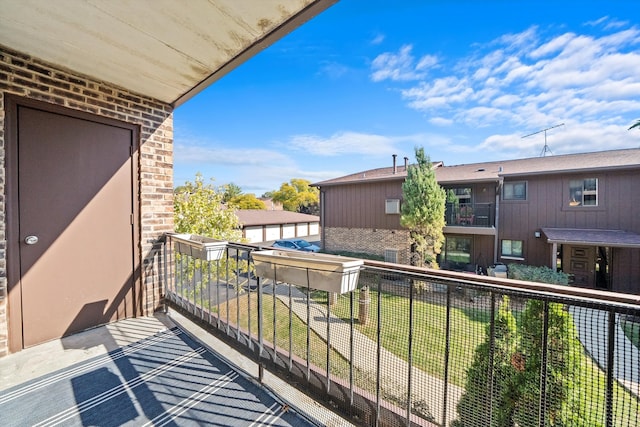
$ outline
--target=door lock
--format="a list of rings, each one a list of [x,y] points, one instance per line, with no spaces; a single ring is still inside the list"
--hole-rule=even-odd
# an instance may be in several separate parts
[[[38,237],[34,235],[29,235],[31,236],[27,236],[24,240],[27,245],[33,245],[37,243],[39,239],[38,238]]]

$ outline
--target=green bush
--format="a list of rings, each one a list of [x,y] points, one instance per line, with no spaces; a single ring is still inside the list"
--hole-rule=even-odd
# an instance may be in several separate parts
[[[490,367],[491,330],[487,328],[485,342],[477,347],[472,364],[468,370],[465,391],[457,407],[459,418],[454,422],[453,427],[512,427],[539,426],[539,404],[541,395],[545,396],[545,426],[577,426],[598,425],[591,418],[584,402],[574,398],[574,392],[578,387],[582,367],[581,363],[582,349],[572,317],[561,303],[549,303],[547,313],[548,326],[547,330],[546,379],[545,389],[541,390],[541,372],[543,356],[543,326],[545,305],[543,301],[531,299],[526,304],[517,327],[507,296],[503,298],[495,320],[494,359]],[[549,268],[512,264],[508,268],[508,278],[564,285],[569,284],[567,275]],[[493,376],[493,382],[489,381],[489,371]]]
[[[486,427],[513,426],[512,420],[515,409],[514,400],[515,386],[513,381],[517,372],[511,363],[511,356],[516,353],[517,341],[517,331],[515,318],[509,308],[509,299],[505,296],[501,302],[495,322],[494,331],[495,338],[493,364],[490,359],[491,333],[490,324],[486,328],[486,340],[476,348],[473,361],[467,372],[465,391],[460,400],[457,407],[459,418],[452,423],[452,427]],[[490,391],[491,401],[489,399],[489,371],[493,372],[493,386]]]
[[[533,266],[518,264],[508,264],[508,277],[512,279],[551,284],[568,285],[569,276],[565,273],[556,271],[548,267],[542,266]]]

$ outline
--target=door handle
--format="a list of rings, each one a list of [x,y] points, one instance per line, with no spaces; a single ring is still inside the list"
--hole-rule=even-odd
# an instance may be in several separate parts
[[[37,243],[39,239],[38,238],[38,237],[34,235],[30,235],[25,238],[24,241],[27,245],[33,245]]]

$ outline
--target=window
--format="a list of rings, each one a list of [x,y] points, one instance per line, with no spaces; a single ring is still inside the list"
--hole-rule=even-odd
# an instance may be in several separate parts
[[[575,180],[569,180],[569,206],[597,206],[598,204],[597,196],[598,186],[598,178],[587,178],[589,179]]]
[[[444,259],[447,269],[463,269],[466,265],[471,263],[472,255],[472,242],[471,238],[463,237],[450,237],[446,237],[444,252]]]
[[[523,258],[523,241],[519,240],[502,240],[502,257],[506,257]]]
[[[388,214],[399,214],[400,212],[400,200],[398,199],[387,199],[385,202],[385,213]]]
[[[503,200],[526,200],[527,195],[526,193],[527,187],[526,182],[505,182],[503,185]]]
[[[384,252],[384,260],[385,262],[394,263],[398,263],[398,251],[394,249],[385,249]]]

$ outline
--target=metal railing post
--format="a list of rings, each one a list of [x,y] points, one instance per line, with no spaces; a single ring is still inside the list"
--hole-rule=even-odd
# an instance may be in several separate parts
[[[258,310],[257,319],[258,337],[257,360],[259,371],[259,381],[262,382],[263,378],[263,369],[264,369],[262,361],[263,341],[263,296],[262,287],[260,283],[260,279],[257,279],[258,285],[257,294],[258,298],[257,303],[257,312]],[[251,338],[249,336],[249,341]]]
[[[451,329],[451,285],[447,283],[446,302],[445,341],[445,350],[444,359],[445,363],[444,368],[443,396],[442,425],[446,425],[447,418],[449,373],[450,351]]]
[[[381,280],[378,276],[377,303],[377,315],[376,338],[376,403],[375,426],[378,427],[380,418],[381,396],[380,390],[381,388],[381,355],[382,351],[381,334],[381,322],[382,324],[381,307],[382,305]]]
[[[487,371],[488,381],[488,393],[487,393],[489,405],[488,404],[489,412],[488,426],[491,426],[493,417],[494,372],[495,368],[494,362],[495,346],[495,307],[496,301],[495,294],[492,290],[490,293],[490,332],[489,363]]]
[[[288,365],[288,370],[290,374],[293,368],[293,308],[292,289],[292,285],[288,283],[288,294],[289,308],[288,317],[289,339],[289,345],[288,352],[289,350]]]
[[[412,401],[412,381],[413,377],[412,373],[413,359],[413,329],[414,307],[414,281],[412,280],[409,285],[409,320],[408,318],[409,325],[408,348],[407,361],[408,369],[407,373],[408,377],[407,384],[407,395],[406,418],[406,422],[408,427],[410,426]]]
[[[350,323],[349,346],[349,395],[350,407],[353,407],[354,399],[354,374],[353,370],[354,358],[354,291],[350,291]]]
[[[539,412],[539,427],[545,427],[546,417],[546,408],[547,404],[546,399],[547,395],[546,391],[547,379],[547,367],[548,339],[549,317],[549,301],[545,299],[543,302],[543,321],[542,332],[540,378],[540,389]]]
[[[326,318],[327,322],[326,335],[327,333],[326,348],[326,392],[329,396],[330,388],[330,357],[331,351],[330,328],[331,300],[332,294],[327,290],[327,316]]]
[[[612,308],[608,313],[607,347],[606,386],[605,411],[606,427],[613,427],[613,399],[614,377],[615,338],[615,331],[616,327],[615,320],[615,312]]]

